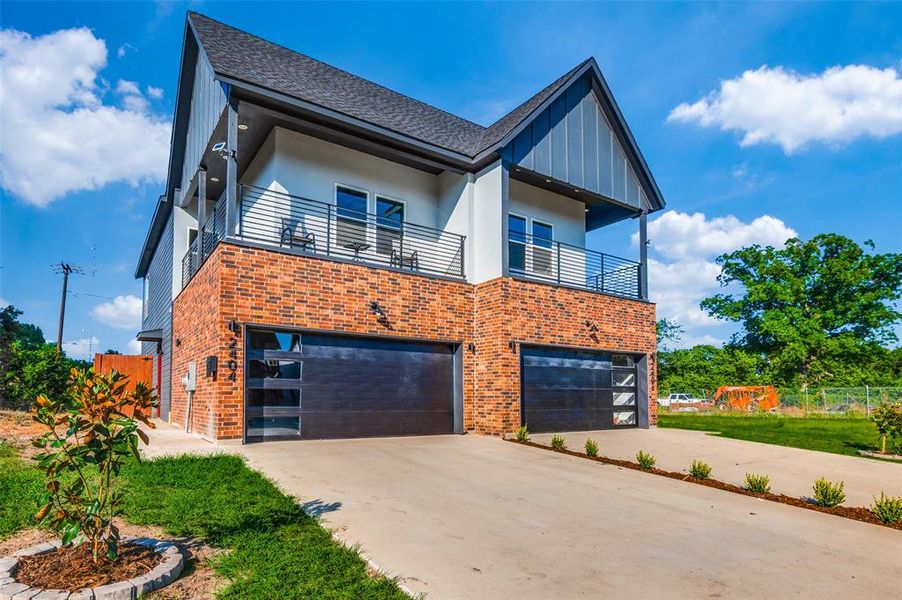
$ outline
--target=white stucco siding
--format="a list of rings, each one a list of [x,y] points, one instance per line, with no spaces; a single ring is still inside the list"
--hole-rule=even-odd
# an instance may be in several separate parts
[[[443,231],[465,236],[465,248],[464,252],[465,272],[470,275],[473,271],[474,257],[472,227],[473,195],[473,183],[469,175],[446,172],[439,175],[438,228]]]
[[[553,240],[581,247],[585,247],[585,204],[579,201],[512,179],[510,183],[510,212],[530,219],[534,219],[553,226]]]
[[[274,139],[274,150],[271,158],[244,175],[243,182],[268,189],[275,181],[290,194],[323,202],[335,203],[335,184],[342,184],[369,192],[369,210],[374,211],[376,194],[405,202],[405,221],[434,228],[438,228],[438,177],[422,171],[282,128],[274,128],[271,135]]]
[[[531,246],[526,250],[526,270],[532,276],[546,277],[553,281],[576,286],[584,286],[593,267],[587,259],[584,251],[585,245],[585,206],[582,202],[515,180],[510,181],[510,213],[527,218],[527,233],[532,233],[532,221],[538,221],[553,226],[553,239],[566,245],[547,250],[539,247]]]
[[[473,185],[473,217],[471,223],[471,228],[473,239],[473,267],[468,278],[472,283],[478,283],[502,276],[503,272],[504,250],[506,242],[504,238],[506,213],[506,208],[503,201],[503,188],[505,175],[500,161],[479,175]]]

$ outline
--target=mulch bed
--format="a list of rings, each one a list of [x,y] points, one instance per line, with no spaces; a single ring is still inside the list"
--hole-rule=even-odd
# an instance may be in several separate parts
[[[685,473],[668,471],[655,468],[649,469],[642,468],[638,463],[601,456],[595,457],[590,457],[583,453],[565,449],[554,449],[549,446],[529,441],[523,442],[513,439],[506,440],[519,444],[621,467],[644,472],[753,497],[825,513],[895,529],[902,530],[902,522],[888,524],[878,520],[868,508],[839,506],[835,507],[824,507],[807,500],[780,494],[769,493],[763,494],[750,492],[742,487],[712,479],[700,480]]]
[[[119,548],[119,558],[111,563],[104,555],[94,562],[90,548],[87,544],[72,547],[64,547],[42,554],[20,558],[15,578],[19,582],[37,588],[77,591],[81,589],[95,587],[126,580],[146,574],[161,562],[161,557],[153,548],[134,544],[121,544]]]

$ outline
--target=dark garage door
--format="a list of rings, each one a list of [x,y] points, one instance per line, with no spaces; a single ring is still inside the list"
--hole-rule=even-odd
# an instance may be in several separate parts
[[[533,432],[575,431],[637,426],[637,371],[634,359],[628,355],[545,347],[521,347],[521,402],[523,423]]]
[[[331,438],[439,434],[453,433],[454,427],[454,371],[452,346],[440,344],[266,330],[249,330],[247,344],[246,436],[249,441],[282,438]]]

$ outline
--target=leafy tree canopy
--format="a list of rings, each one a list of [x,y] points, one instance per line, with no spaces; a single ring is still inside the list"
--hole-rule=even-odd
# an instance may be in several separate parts
[[[714,317],[740,323],[743,329],[733,339],[734,344],[751,353],[767,357],[766,371],[785,382],[795,381],[804,386],[817,384],[833,375],[830,369],[849,362],[850,358],[897,341],[893,326],[902,316],[896,304],[902,296],[902,254],[876,254],[873,242],[866,242],[863,248],[850,239],[837,234],[821,234],[808,241],[791,238],[783,249],[754,245],[720,256],[717,260],[723,269],[718,280],[723,288],[737,285],[742,289],[734,293],[721,293],[702,301],[701,307]]]
[[[676,321],[668,318],[664,318],[656,322],[656,334],[657,346],[662,347],[672,343],[678,343],[684,331],[683,327]]]

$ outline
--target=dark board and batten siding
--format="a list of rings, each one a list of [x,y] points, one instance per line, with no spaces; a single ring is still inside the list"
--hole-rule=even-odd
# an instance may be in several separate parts
[[[617,137],[613,132],[609,121],[593,90],[588,75],[576,81],[544,110],[512,141],[510,160],[518,166],[592,192],[603,195],[638,209],[649,206],[645,195]]]
[[[173,274],[173,217],[171,212],[146,274],[148,281],[148,297],[143,300],[147,303],[147,312],[142,324],[142,330],[163,329],[162,356],[155,358],[153,380],[156,384],[156,369],[160,368],[161,380],[161,389],[157,391],[160,398],[160,410],[162,419],[168,418],[170,402],[171,368],[171,339],[172,317],[171,313]],[[158,345],[154,342],[143,342],[142,353],[148,355],[156,355]],[[157,365],[155,360],[161,360],[161,365]]]
[[[189,111],[188,128],[185,143],[184,163],[181,181],[181,190],[187,190],[209,144],[212,135],[221,117],[227,100],[221,84],[215,78],[212,70],[203,55],[198,55],[194,70],[194,77]]]

